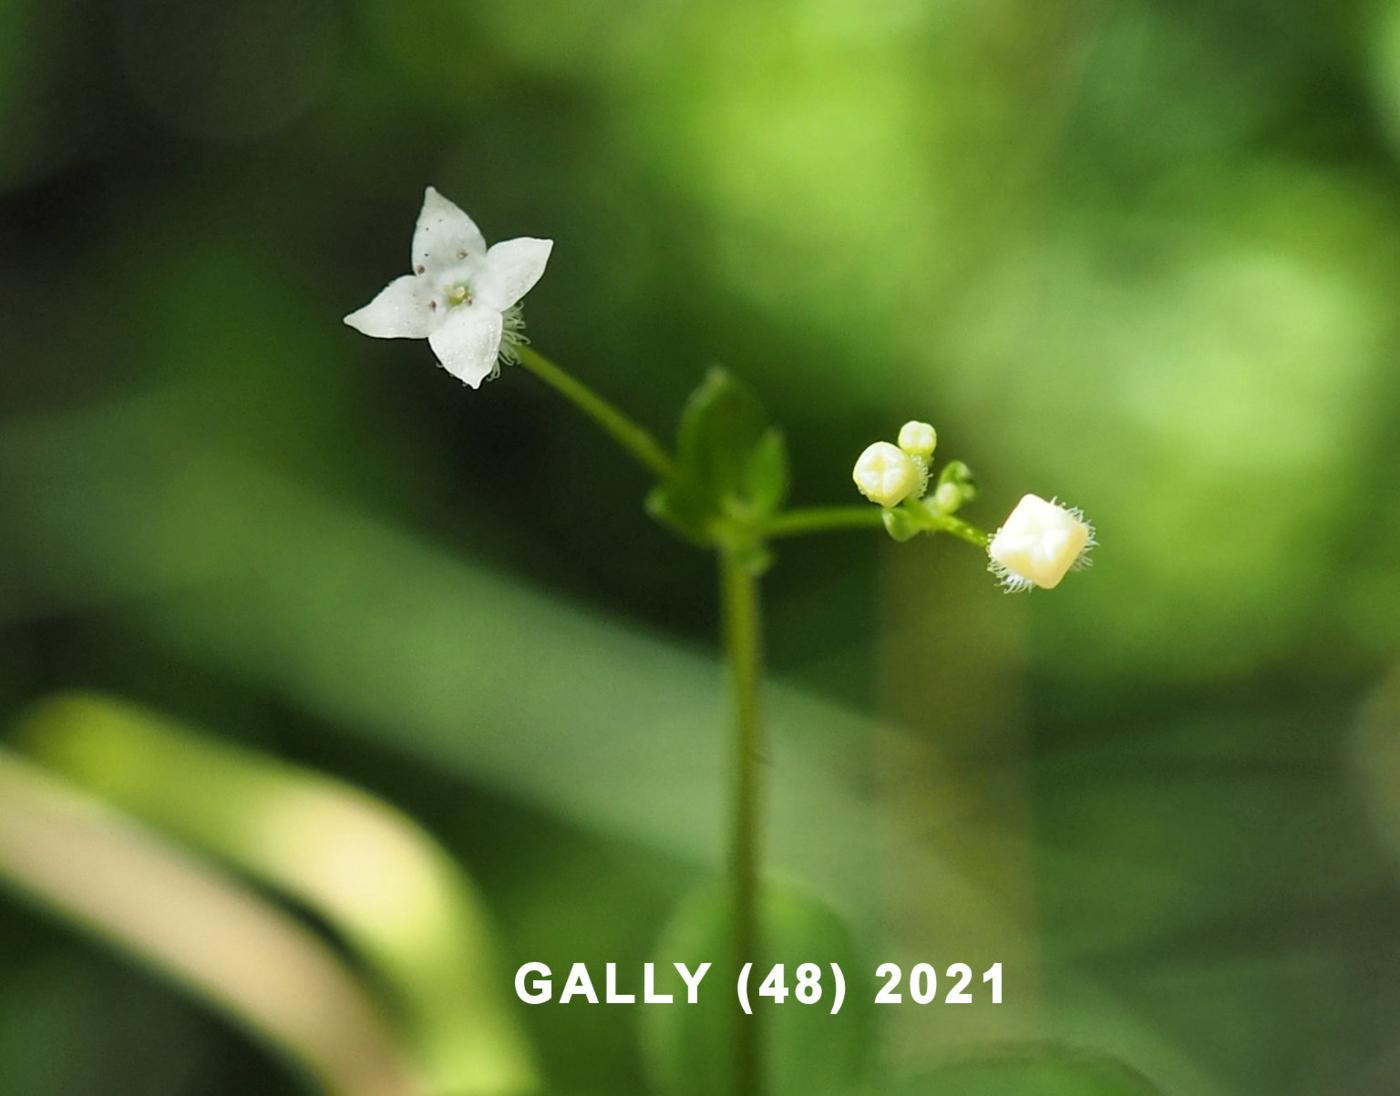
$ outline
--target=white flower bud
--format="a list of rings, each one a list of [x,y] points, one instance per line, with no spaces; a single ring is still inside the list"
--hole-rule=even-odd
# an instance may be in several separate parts
[[[1023,497],[991,539],[988,548],[992,571],[1009,591],[1029,589],[1032,585],[1052,590],[1072,567],[1084,565],[1086,553],[1095,543],[1093,529],[1079,510],[1067,508],[1032,494]]]
[[[917,421],[908,421],[901,429],[897,438],[899,448],[912,456],[928,460],[936,448],[937,436],[934,427],[928,423]]]
[[[925,479],[909,454],[892,444],[883,441],[871,444],[860,454],[853,471],[853,480],[860,491],[869,500],[885,508],[894,507],[917,490]]]

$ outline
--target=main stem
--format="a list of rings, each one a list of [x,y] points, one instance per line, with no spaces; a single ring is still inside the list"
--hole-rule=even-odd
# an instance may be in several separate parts
[[[760,699],[762,648],[758,579],[733,550],[721,549],[719,556],[724,637],[728,665],[732,732],[729,866],[732,889],[732,943],[736,971],[745,962],[759,963],[761,942],[759,920],[759,869],[762,796],[762,733]],[[761,1096],[764,1070],[761,1012],[749,1016],[736,1013],[734,1039],[734,1096]]]
[[[724,642],[728,664],[732,731],[729,867],[732,890],[732,947],[736,970],[748,961],[760,966],[759,870],[762,805],[763,747],[760,699],[762,664],[761,620],[757,577],[735,548],[720,547],[719,554]],[[527,344],[517,349],[521,366],[553,388],[611,436],[628,454],[665,484],[676,478],[676,460],[645,428]],[[839,506],[792,510],[774,517],[760,533],[769,538],[839,530],[877,527],[884,521],[880,510],[870,507]],[[765,1067],[761,1013],[735,1015],[733,1096],[763,1096]],[[980,547],[987,545],[988,534],[953,516],[934,512],[923,506],[911,509],[926,531],[944,531]]]

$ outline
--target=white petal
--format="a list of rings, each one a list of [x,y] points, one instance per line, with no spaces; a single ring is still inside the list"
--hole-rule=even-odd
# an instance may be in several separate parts
[[[503,324],[501,312],[480,303],[453,308],[444,323],[429,336],[430,345],[446,370],[471,387],[476,388],[496,371]]]
[[[429,281],[409,274],[396,279],[383,289],[368,305],[344,317],[345,323],[366,335],[381,338],[423,338],[428,336],[437,319],[431,307],[432,291]]]
[[[552,240],[523,237],[494,244],[487,253],[484,269],[473,282],[472,289],[478,299],[502,312],[516,303],[534,286],[543,273],[552,249]]]
[[[412,268],[416,274],[441,270],[456,264],[470,256],[481,258],[487,251],[484,238],[474,222],[456,205],[430,186],[426,188],[424,201],[415,230],[412,248]]]

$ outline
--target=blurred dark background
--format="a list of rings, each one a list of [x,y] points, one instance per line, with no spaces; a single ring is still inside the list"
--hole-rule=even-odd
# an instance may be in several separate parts
[[[647,520],[642,475],[528,374],[515,371],[473,393],[436,368],[426,343],[365,340],[339,322],[406,267],[414,217],[429,182],[464,206],[491,240],[534,234],[557,241],[548,272],[525,304],[533,343],[665,436],[706,365],[721,361],[755,388],[790,437],[800,503],[856,502],[849,466],[864,445],[922,417],[983,485],[968,517],[992,528],[1026,490],[1081,505],[1098,526],[1097,566],[1050,594],[1003,597],[966,545],[848,533],[784,544],[766,587],[778,799],[771,819],[773,872],[821,898],[871,961],[1006,963],[1007,1006],[883,1010],[869,1068],[873,1091],[987,1046],[1050,1042],[1117,1059],[1177,1093],[1366,1093],[1400,1089],[1400,677],[1400,512],[1394,480],[1400,461],[1400,3],[983,0],[476,4],[406,0],[2,0],[0,21],[0,702],[23,754],[25,712],[50,693],[95,689],[226,741],[358,784],[424,824],[478,886],[507,972],[526,959],[642,961],[683,895],[715,878],[722,832],[721,690],[712,563]],[[273,1055],[201,1003],[32,906],[0,894],[0,1093],[271,1093],[295,1088]],[[647,1038],[629,1009],[516,1009],[553,1092],[619,1093],[648,1084]]]

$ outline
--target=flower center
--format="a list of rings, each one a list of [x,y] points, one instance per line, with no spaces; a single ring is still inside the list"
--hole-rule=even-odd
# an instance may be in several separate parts
[[[448,307],[454,307],[464,304],[471,304],[472,298],[469,286],[464,283],[446,287],[445,297]]]

